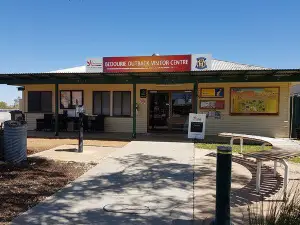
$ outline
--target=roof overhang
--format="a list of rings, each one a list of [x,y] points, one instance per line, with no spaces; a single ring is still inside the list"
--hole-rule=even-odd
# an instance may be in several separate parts
[[[300,69],[268,69],[266,70],[219,70],[199,71],[177,72],[162,72],[140,73],[119,73],[115,74],[107,73],[24,73],[4,74],[0,74],[0,84],[16,85],[35,84],[86,84],[133,83],[180,83],[201,82],[205,83],[240,82],[300,82]]]

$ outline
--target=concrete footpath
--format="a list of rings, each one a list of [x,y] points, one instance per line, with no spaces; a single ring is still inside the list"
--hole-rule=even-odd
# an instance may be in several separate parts
[[[107,224],[111,225],[146,224],[164,225],[165,224],[190,224],[189,221],[193,219],[193,176],[194,148],[193,143],[140,142],[136,141],[130,143],[124,147],[113,152],[92,169],[54,195],[48,198],[43,202],[13,220],[12,224],[24,225],[28,224],[32,225],[39,224]]]

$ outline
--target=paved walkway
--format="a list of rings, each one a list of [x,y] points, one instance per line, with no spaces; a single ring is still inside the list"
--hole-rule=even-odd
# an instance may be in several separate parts
[[[210,155],[213,151],[194,149],[193,143],[147,142],[135,141],[118,150],[110,152],[99,164],[56,194],[45,201],[14,220],[12,224],[24,225],[29,224],[112,224],[137,224],[141,225],[146,224],[165,225],[163,224],[186,225],[193,219],[197,221],[194,225],[201,224],[206,225],[214,215],[215,201],[215,175],[216,159],[214,155]],[[249,163],[244,168],[238,158],[233,161],[232,182],[232,215],[234,224],[245,224],[247,204],[251,201],[257,201],[260,197],[254,194],[255,186],[255,178],[251,174],[256,167]],[[270,186],[276,188],[276,181],[268,180],[265,185],[266,193],[274,193],[275,189],[269,190]]]
[[[45,201],[14,220],[12,224],[26,225],[43,224],[108,224],[112,225],[117,224],[140,224],[153,224],[157,225],[164,224],[171,224],[174,220],[178,222],[191,220],[193,215],[193,154],[194,148],[192,143],[137,142],[131,142],[120,150],[112,152],[111,155],[81,177],[71,184],[67,186],[59,192]]]

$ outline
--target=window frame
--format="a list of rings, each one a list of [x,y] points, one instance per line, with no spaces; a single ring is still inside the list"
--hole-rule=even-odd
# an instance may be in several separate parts
[[[27,94],[27,112],[30,113],[52,113],[53,111],[53,104],[52,106],[53,96],[52,91],[28,91]],[[40,99],[39,106],[40,110],[32,110],[32,112],[29,108],[29,94],[30,92],[39,93],[40,95]],[[42,93],[50,93],[51,95],[51,109],[50,111],[44,110],[42,110],[42,99],[41,97]]]
[[[132,99],[131,100],[132,95],[131,97],[131,91],[113,91],[113,99],[112,112],[114,117],[131,117],[132,111],[131,103]],[[130,111],[129,115],[123,115],[123,93],[126,92],[130,94],[130,98],[128,99],[130,99],[129,103],[130,107]],[[121,115],[115,115],[114,110],[115,106],[114,108],[115,105],[114,94],[120,92],[121,94]]]
[[[82,105],[78,105],[81,106],[85,105],[84,104],[84,91],[82,90],[60,90],[60,97],[59,108],[64,110],[67,109],[75,109],[75,106],[70,108],[71,107],[60,107],[62,106],[61,102],[62,98],[61,92],[70,92],[70,98],[71,106],[74,106],[72,105],[73,99],[73,94],[71,93],[76,92],[81,92],[82,94]]]
[[[110,116],[111,112],[111,91],[98,91],[93,91],[93,100],[92,98],[93,104],[93,115],[99,115]],[[103,98],[102,100],[103,94],[104,92],[107,93],[109,93],[109,114],[105,115],[107,114],[103,114],[103,106],[102,101],[103,103]],[[97,93],[101,93],[101,112],[100,114],[96,114],[95,111],[95,96]]]

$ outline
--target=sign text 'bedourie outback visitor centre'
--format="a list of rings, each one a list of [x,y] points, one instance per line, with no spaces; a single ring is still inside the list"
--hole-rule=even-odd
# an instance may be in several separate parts
[[[121,132],[132,133],[133,138],[137,135],[154,132],[165,133],[187,133],[189,113],[203,113],[207,115],[206,124],[206,135],[216,135],[220,132],[228,132],[252,134],[274,137],[288,137],[294,133],[294,128],[299,122],[300,107],[292,99],[291,92],[292,88],[300,83],[300,69],[274,69],[213,59],[210,54],[194,54],[190,55],[164,55],[92,58],[87,59],[85,66],[71,68],[43,73],[26,73],[0,74],[0,83],[22,87],[22,110],[28,123],[28,130],[37,130],[39,119],[43,119],[45,115],[53,114],[56,136],[60,130],[59,118],[62,114],[76,118],[75,107],[83,105],[87,115],[104,115],[104,132]]]

